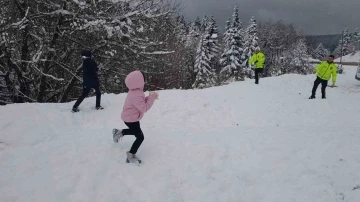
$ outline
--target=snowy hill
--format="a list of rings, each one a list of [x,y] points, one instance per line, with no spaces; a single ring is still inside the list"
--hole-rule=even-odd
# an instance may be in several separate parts
[[[131,147],[134,137],[126,137],[118,144],[113,143],[111,132],[113,127],[125,127],[120,118],[121,111],[125,95],[104,95],[102,99],[105,111],[94,111],[95,98],[87,98],[80,107],[81,112],[74,114],[69,111],[74,103],[58,104],[17,104],[0,107],[0,201],[9,202],[38,202],[42,201],[79,202],[172,201],[201,201],[294,202],[323,202],[336,201],[359,202],[360,196],[360,83],[354,79],[355,67],[346,67],[347,74],[338,76],[338,88],[328,89],[327,100],[308,100],[315,76],[290,75],[261,79],[259,85],[254,85],[253,80],[202,90],[182,91],[178,90],[160,91],[160,98],[151,111],[147,113],[141,124],[145,135],[145,140],[137,155],[145,162],[140,166],[125,163],[125,152]]]
[[[353,53],[352,53],[342,57],[342,61],[345,62],[354,62],[359,63],[360,61],[360,51],[357,52]],[[340,58],[336,58],[338,59],[335,59],[335,62],[340,62]]]

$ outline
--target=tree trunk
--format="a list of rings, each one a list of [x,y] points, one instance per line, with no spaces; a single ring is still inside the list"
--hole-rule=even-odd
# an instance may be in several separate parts
[[[43,75],[40,75],[40,85],[38,97],[37,99],[40,103],[45,101],[46,92],[45,92],[47,89],[47,77]],[[62,15],[61,15],[59,19],[56,27],[55,32],[53,35],[53,37],[50,44],[50,49],[53,49],[58,41],[60,29],[58,28],[61,26],[64,19]],[[43,70],[42,68],[42,72],[47,73],[50,69],[51,62],[50,62],[55,55],[55,51],[51,51],[50,53],[49,51]],[[66,3],[63,8],[64,9],[66,9]]]

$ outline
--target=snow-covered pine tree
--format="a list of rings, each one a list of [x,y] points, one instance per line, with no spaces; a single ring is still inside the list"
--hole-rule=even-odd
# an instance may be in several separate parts
[[[208,19],[205,15],[202,26],[206,25],[207,27],[205,28],[200,41],[198,47],[196,55],[195,66],[194,70],[196,74],[196,78],[193,86],[196,88],[204,88],[214,86],[216,82],[215,81],[216,74],[215,74],[217,63],[217,57],[219,49],[218,38],[218,34],[216,22],[214,18]]]
[[[339,40],[339,44],[338,45],[334,51],[334,55],[337,57],[340,57],[342,52],[342,56],[348,55],[350,53],[351,35],[349,32],[348,28],[346,28],[343,33],[342,39]]]
[[[195,20],[195,21],[190,24],[189,29],[187,34],[186,47],[188,51],[185,57],[185,67],[187,71],[186,72],[186,84],[183,88],[191,88],[195,82],[197,73],[197,71],[195,68],[195,64],[197,53],[197,48],[198,48],[200,44],[200,40],[203,36],[201,30],[201,21],[199,17]]]
[[[223,35],[223,44],[224,48],[229,47],[229,41],[231,26],[231,20],[230,17],[228,21],[226,21],[225,31]]]
[[[187,37],[185,45],[188,47],[193,46],[195,44],[197,44],[200,36],[200,30],[198,26],[197,26],[195,22],[191,22],[189,26],[189,31],[188,29]]]
[[[258,32],[257,27],[257,23],[255,17],[252,17],[250,20],[250,22],[248,30],[248,34],[250,38],[250,44],[249,55],[252,55],[259,46],[259,40],[257,32]]]
[[[239,57],[240,69],[240,74],[241,80],[244,80],[245,76],[246,75],[250,73],[245,71],[247,70],[246,68],[247,66],[246,61],[247,63],[246,58],[244,54],[245,44],[245,31],[242,26],[242,22],[240,21],[238,29],[239,45],[239,50],[240,59]],[[239,79],[238,77],[237,79]]]
[[[349,54],[350,52],[350,50],[351,36],[348,29],[347,27],[344,32],[343,45],[343,56]]]
[[[304,41],[304,39],[299,39],[294,48],[291,52],[290,57],[290,66],[288,74],[289,73],[294,73],[303,74],[303,75],[311,73],[313,71],[312,67],[309,62],[309,58],[310,58],[309,54],[307,52],[307,47]]]
[[[350,43],[350,48],[351,52],[356,52],[354,51],[360,50],[360,33],[358,29],[354,29],[356,30],[351,34],[350,38],[351,36]]]
[[[236,28],[240,26],[240,22],[239,15],[238,6],[236,5],[234,9],[234,11],[232,17],[232,25],[233,29],[235,26]]]
[[[207,15],[205,15],[202,20],[201,23],[201,32],[204,32],[202,33],[206,32],[207,27],[208,29],[209,21],[209,17],[208,19]]]
[[[208,23],[208,27],[206,29],[207,34],[208,33],[207,37],[209,40],[208,39],[210,50],[210,59],[212,60],[217,58],[219,50],[219,37],[217,24],[213,16],[212,15]],[[215,65],[217,64],[214,64],[213,69],[215,69]]]
[[[340,38],[340,40],[337,47],[335,49],[332,54],[336,57],[336,58],[341,57],[341,47],[342,41]]]
[[[353,42],[360,43],[360,31],[357,27],[354,32],[353,38]]]
[[[313,51],[313,57],[316,59],[323,60],[327,58],[329,54],[329,51],[324,47],[322,43],[320,43],[317,48]]]
[[[220,73],[222,80],[226,82],[233,79],[239,80],[243,80],[242,75],[242,68],[240,58],[241,60],[241,55],[240,51],[242,50],[241,38],[240,34],[241,24],[238,15],[238,8],[239,7],[235,6],[231,25],[225,33],[226,37],[226,42],[220,61],[221,70]]]
[[[198,16],[194,22],[194,26],[198,28],[196,29],[200,31],[201,30],[202,22],[199,16]]]
[[[211,67],[211,63],[210,59],[211,57],[209,44],[208,40],[207,35],[202,35],[198,45],[198,49],[197,49],[195,62],[194,71],[196,75],[195,81],[192,87],[195,88],[205,88],[210,87],[215,85],[215,81],[214,77],[215,73],[213,69]]]
[[[174,19],[176,19],[174,23],[173,21],[172,23],[174,26],[174,30],[177,34],[177,37],[180,41],[180,43],[186,44],[187,38],[188,28],[186,22],[184,18],[184,16],[179,16]]]
[[[244,48],[243,57],[244,61],[248,66],[247,72],[248,76],[253,75],[253,71],[251,70],[250,69],[250,65],[248,62],[251,57],[254,53],[257,48],[259,48],[259,40],[257,32],[257,23],[255,17],[252,17],[250,20],[249,25],[246,30],[244,40],[245,41]]]

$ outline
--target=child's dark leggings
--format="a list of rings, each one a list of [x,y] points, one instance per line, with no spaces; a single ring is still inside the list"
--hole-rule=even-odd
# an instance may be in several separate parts
[[[129,152],[133,154],[136,154],[138,150],[144,139],[144,136],[142,131],[140,127],[140,122],[134,122],[130,123],[126,122],[124,123],[130,128],[128,129],[124,129],[123,132],[124,135],[133,135],[137,138],[136,139],[133,144],[130,151]]]

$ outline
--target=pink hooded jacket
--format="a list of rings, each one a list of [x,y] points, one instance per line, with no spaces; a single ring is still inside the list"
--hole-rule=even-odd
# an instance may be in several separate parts
[[[146,112],[151,108],[154,102],[154,98],[147,96],[146,98],[143,91],[145,83],[143,74],[139,71],[133,71],[126,77],[125,82],[125,83],[129,90],[124,104],[123,109],[121,116],[122,120],[125,122],[136,122],[141,120]]]

